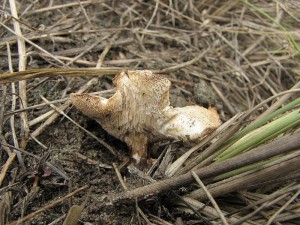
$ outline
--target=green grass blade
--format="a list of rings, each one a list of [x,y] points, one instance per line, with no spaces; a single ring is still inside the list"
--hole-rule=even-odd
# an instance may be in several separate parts
[[[243,137],[233,144],[227,149],[217,157],[216,161],[221,161],[227,159],[236,155],[255,146],[273,138],[293,127],[297,126],[300,122],[300,113],[299,109],[297,109],[263,126],[249,133]]]
[[[295,107],[296,105],[300,104],[300,98],[298,98],[280,108],[275,111],[267,116],[253,123],[252,123],[246,127],[241,131],[235,135],[225,142],[224,143],[221,147],[219,151],[222,154],[230,146],[247,134],[256,129],[267,123],[269,121],[281,114],[282,114]]]

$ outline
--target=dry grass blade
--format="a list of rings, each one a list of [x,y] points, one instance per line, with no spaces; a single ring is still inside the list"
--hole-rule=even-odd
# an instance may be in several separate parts
[[[219,215],[217,211],[212,207],[208,206],[205,204],[194,199],[187,197],[183,197],[182,200],[185,203],[183,204],[187,204],[191,207],[196,211],[199,211],[204,215],[212,220],[216,218],[219,218]],[[232,216],[228,217],[228,221],[231,225],[232,224],[239,221],[239,217],[237,216]],[[248,222],[245,222],[245,225],[249,225],[254,223],[251,221]],[[182,206],[182,202],[177,202],[176,204],[180,206],[181,204]],[[188,211],[184,209],[182,209],[180,210],[186,211]],[[218,223],[220,223],[219,220]]]
[[[35,10],[33,13],[37,14],[38,13],[48,12],[52,10],[54,10],[70,7],[77,5],[78,5],[78,2],[74,2],[70,3],[67,3],[66,5],[66,3],[58,5],[50,6],[44,8],[38,9],[40,10]],[[90,0],[86,0],[88,1],[81,1],[80,5],[86,5],[91,4],[94,2]]]
[[[12,152],[9,156],[9,157],[5,163],[1,170],[0,177],[0,186],[2,186],[2,183],[6,175],[8,170],[16,156],[16,152]]]
[[[2,93],[1,106],[0,111],[1,109],[0,114],[0,133],[2,136],[3,131],[4,121],[5,105],[5,103],[7,95],[7,87],[5,85],[1,85]]]
[[[27,62],[26,49],[25,42],[23,37],[19,22],[18,21],[18,14],[15,0],[10,0],[9,3],[10,3],[11,13],[14,18],[17,20],[13,20],[14,30],[15,28],[15,33],[17,37],[18,50],[19,56],[19,71],[23,71],[26,70],[26,60]],[[28,120],[26,112],[22,112],[20,115],[21,125],[22,130],[21,131],[21,142],[20,144],[21,148],[26,148],[28,140],[29,140],[29,129]],[[27,84],[26,86],[26,81],[20,81],[19,83],[20,109],[28,107],[27,106],[27,95],[26,90]]]
[[[10,125],[14,143],[14,146],[18,148],[19,147],[19,143],[17,137],[15,129],[15,118],[13,114],[10,118]],[[12,104],[11,110],[14,111],[16,107],[16,92],[15,83],[13,83],[11,84],[12,98]],[[13,72],[12,64],[10,47],[8,43],[7,46],[8,57],[9,67],[9,71],[12,72]],[[16,152],[20,164],[24,172],[26,170],[25,166],[24,161],[20,153]],[[20,106],[20,110],[22,110],[25,108],[23,104],[21,108]],[[2,132],[2,131],[0,132],[1,134]],[[23,114],[22,116],[24,116]],[[28,125],[29,127],[29,124]]]
[[[117,68],[114,67],[110,68],[101,68],[93,69],[95,68],[86,69],[82,69],[78,68],[74,69],[54,68],[42,69],[35,69],[17,72],[11,73],[2,74],[0,77],[0,83],[7,83],[12,82],[29,79],[46,77],[69,76],[73,77],[80,76],[98,76],[100,77],[106,75],[114,75],[122,70],[121,68]]]
[[[73,205],[68,212],[68,213],[63,223],[63,225],[75,225],[77,224],[80,217],[86,205],[90,195],[91,191],[91,189],[89,189],[87,195],[85,199],[82,203],[81,205]]]
[[[257,209],[245,216],[241,218],[240,219],[240,220],[233,224],[237,225],[242,224],[250,218],[251,218],[260,212],[265,208],[267,208],[271,206],[273,206],[277,203],[283,201],[284,199],[288,199],[288,201],[283,205],[289,204],[290,197],[290,193],[289,192],[297,191],[296,194],[298,194],[299,190],[299,185],[294,185],[294,186],[289,188],[285,188],[282,190],[280,190],[256,202],[250,206],[246,207],[249,208],[253,206],[253,205],[257,205],[261,204]]]

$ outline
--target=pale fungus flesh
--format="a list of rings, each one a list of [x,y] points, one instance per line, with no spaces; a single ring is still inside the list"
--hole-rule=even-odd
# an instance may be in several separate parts
[[[120,73],[112,80],[117,89],[116,93],[109,99],[90,94],[71,94],[71,99],[74,106],[80,111],[86,115],[96,120],[108,133],[125,142],[131,151],[131,155],[137,165],[146,164],[148,157],[147,146],[149,142],[166,139],[173,139],[185,141],[198,141],[218,127],[221,123],[219,116],[215,108],[211,108],[207,109],[196,105],[179,108],[170,106],[169,96],[170,82],[167,78],[162,75],[153,74],[150,70],[133,70]]]

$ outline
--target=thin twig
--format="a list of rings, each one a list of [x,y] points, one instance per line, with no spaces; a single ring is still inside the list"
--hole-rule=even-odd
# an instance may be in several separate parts
[[[0,110],[0,135],[2,135],[4,126],[4,116],[6,103],[7,91],[7,86],[5,85],[1,85],[2,91],[2,96],[0,100],[1,101]]]
[[[128,189],[125,183],[119,170],[115,163],[112,164],[116,174],[119,180],[119,181],[121,184],[124,190],[128,190]]]
[[[82,187],[81,187],[70,193],[51,202],[47,205],[27,215],[20,219],[9,224],[10,225],[16,225],[24,222],[29,220],[33,218],[39,214],[54,207],[67,199],[88,188],[90,186],[86,185]]]
[[[185,205],[188,205],[192,210],[196,212],[200,212],[207,217],[212,218],[219,218],[218,212],[216,212],[216,210],[214,208],[207,205],[194,199],[187,197],[181,197],[183,198],[179,201],[175,203],[181,205],[182,205],[182,201]],[[234,215],[235,216],[232,216],[228,217],[228,221],[231,225],[232,224],[235,222],[237,222],[239,217]],[[206,225],[206,224],[210,225],[211,224],[207,219],[207,223],[206,220],[202,223],[204,224]],[[247,222],[243,225],[249,225],[253,223]],[[217,224],[221,224],[219,223],[214,223]],[[227,212],[226,215],[228,214]]]
[[[99,167],[101,168],[112,169],[112,166],[104,163],[99,162],[89,158],[86,156],[78,152],[71,150],[71,153],[75,155],[77,157],[81,159],[85,162],[90,165],[94,165]]]
[[[128,190],[129,190],[125,183],[119,170],[115,163],[113,163],[113,167],[119,180],[119,182],[120,182],[122,186],[125,191]],[[147,224],[151,225],[152,224],[145,215],[143,211],[140,208],[137,203],[136,201],[136,205],[137,211],[143,218],[147,223]]]
[[[18,149],[19,146],[19,142],[18,142],[16,133],[15,128],[15,118],[13,114],[10,118],[10,124],[12,136],[14,144]],[[15,83],[13,82],[12,81],[11,86],[12,93],[11,102],[12,102],[11,111],[14,111],[16,107],[16,94]],[[8,43],[7,43],[8,61],[9,68],[10,72],[13,72],[13,68],[12,64],[10,47]],[[17,157],[19,162],[21,166],[23,171],[26,171],[26,169],[24,161],[21,154],[17,152]],[[24,107],[21,107],[21,111],[23,108]]]
[[[235,225],[242,225],[243,223],[262,211],[263,209],[268,207],[269,206],[274,205],[278,202],[283,200],[289,196],[288,194],[283,194],[285,195],[282,195],[275,199],[269,203],[265,203],[260,206],[255,210],[247,215],[241,218],[239,218],[241,219],[233,224]]]
[[[26,155],[28,155],[40,161],[41,159],[42,161],[42,157],[40,157],[24,150],[19,148],[17,148],[14,146],[2,142],[1,144],[0,142],[0,145],[4,147],[8,147],[13,149],[18,152],[22,153]],[[60,175],[66,180],[70,180],[70,179],[64,172],[57,168],[55,166],[48,162],[46,162],[44,163]]]
[[[84,16],[86,19],[89,25],[91,25],[91,22],[88,15],[87,14],[87,13],[83,5],[80,1],[81,0],[77,0],[78,3],[82,12],[83,12]]]
[[[159,4],[159,0],[156,0],[156,4],[153,12],[151,17],[146,26],[144,29],[145,32],[153,21],[157,13]],[[143,40],[144,36],[144,34],[142,34],[141,40]]]
[[[35,118],[30,121],[29,121],[28,125],[29,123],[29,127],[31,127],[37,124],[42,122],[43,121],[44,121],[50,117],[55,113],[55,110],[51,110]]]
[[[54,10],[56,10],[69,7],[77,6],[79,4],[75,2],[70,2],[72,3],[65,3],[58,5],[51,6],[43,8],[37,9],[31,12],[33,14],[34,12],[34,14],[46,12]],[[97,4],[99,3],[92,1],[94,0],[88,0],[86,1],[81,1],[81,5],[87,5],[91,4],[95,3],[93,4]]]
[[[195,172],[196,171],[191,171],[192,175],[197,182],[203,190],[212,204],[215,209],[219,215],[220,218],[223,223],[223,224],[228,225],[229,225],[225,217],[219,207],[217,203],[214,199],[213,197],[207,189],[203,183]]]
[[[254,122],[257,121],[262,118],[268,115],[273,112],[277,109],[283,104],[291,97],[296,93],[290,92],[292,93],[287,93],[279,98],[280,99],[273,104],[259,116],[258,116]],[[290,90],[296,90],[300,88],[300,81],[294,85]]]

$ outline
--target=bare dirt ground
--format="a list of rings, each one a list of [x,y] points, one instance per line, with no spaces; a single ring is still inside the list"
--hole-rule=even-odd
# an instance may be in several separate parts
[[[165,74],[171,81],[171,105],[182,106],[197,104],[216,107],[224,123],[235,115],[252,108],[269,97],[292,88],[299,79],[299,23],[298,4],[293,1],[250,1],[270,16],[272,20],[242,1],[215,1],[211,0],[197,1],[92,1],[61,0],[49,1],[9,1],[1,2],[0,47],[0,74],[19,70],[49,68],[95,68],[148,69]],[[97,77],[68,77],[64,76],[28,79],[26,84],[12,83],[2,85],[0,125],[1,146],[0,161],[1,166],[0,187],[0,224],[12,224],[20,218],[26,218],[24,224],[62,224],[71,206],[88,200],[80,217],[78,224],[200,224],[222,224],[216,215],[193,211],[178,202],[178,195],[183,196],[198,188],[193,184],[144,198],[140,201],[125,201],[110,206],[101,201],[101,196],[108,194],[113,196],[124,191],[113,165],[119,166],[123,162],[89,134],[45,103],[44,97],[84,128],[125,156],[129,155],[126,145],[108,134],[94,121],[73,108],[69,101],[69,95],[85,87],[87,92],[97,92],[106,97],[113,95],[112,75]],[[286,186],[298,184],[299,169],[290,180],[272,183],[268,187],[259,182],[254,188],[240,189],[215,198],[222,210],[232,213]],[[153,158],[157,158],[169,148],[173,148],[169,165],[195,144],[160,142],[149,146]],[[120,172],[129,190],[152,183],[141,175],[132,172],[124,166]],[[293,211],[273,224],[298,224],[292,215],[299,211],[299,200],[296,195]],[[249,218],[248,224],[264,224],[275,212],[271,210]],[[256,110],[242,124],[246,124],[268,108],[273,102],[268,102]],[[154,171],[148,175],[157,180],[166,179],[164,171]],[[80,188],[82,190],[63,201],[51,205],[53,201],[61,199]],[[254,205],[250,211],[243,211],[235,221],[257,209]],[[22,123],[27,116],[28,133]],[[26,151],[14,155],[14,148]],[[276,208],[282,207],[287,200],[287,196]],[[26,107],[24,116],[18,109]],[[212,206],[205,198],[202,203]],[[214,182],[204,179],[206,185]],[[209,145],[204,145],[196,154]]]

